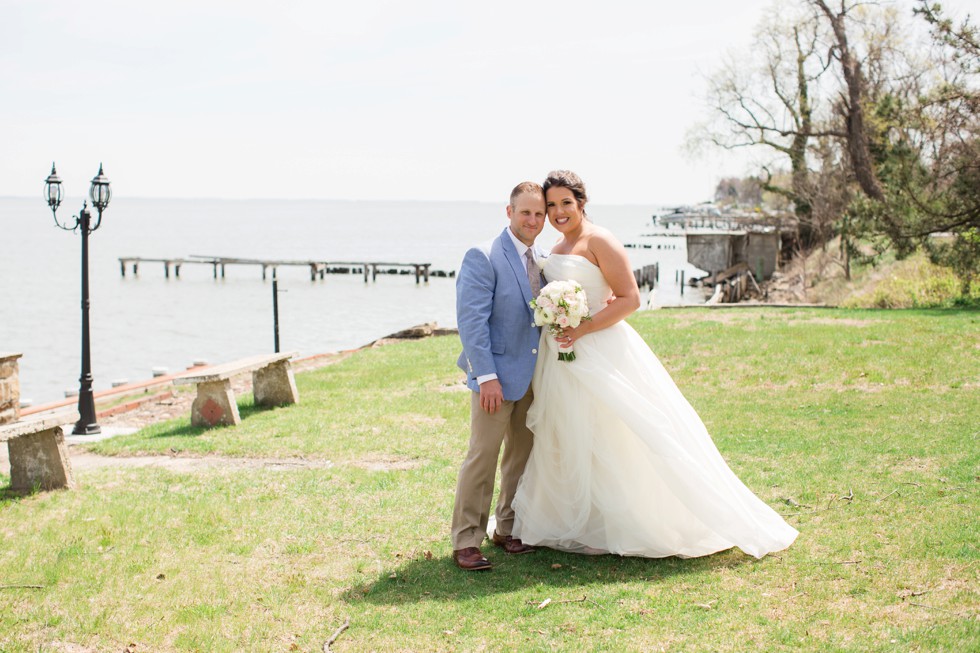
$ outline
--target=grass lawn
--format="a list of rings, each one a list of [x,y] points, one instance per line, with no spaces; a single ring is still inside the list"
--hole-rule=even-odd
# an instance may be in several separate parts
[[[77,472],[78,490],[0,497],[0,651],[317,651],[348,618],[349,626],[330,647],[332,651],[624,651],[834,651],[980,651],[980,501],[980,311],[885,311],[745,308],[718,310],[700,309],[650,311],[630,318],[702,416],[725,458],[744,482],[802,532],[792,548],[758,561],[736,550],[693,560],[577,556],[547,550],[513,558],[486,547],[496,567],[491,573],[463,573],[452,565],[448,536],[455,480],[468,438],[468,398],[455,365],[459,339],[444,337],[365,350],[343,361],[297,377],[301,405],[262,411],[243,398],[241,426],[201,431],[181,418],[91,446],[103,455],[166,455],[288,459],[296,464],[214,465],[183,473],[150,467],[106,466]]]

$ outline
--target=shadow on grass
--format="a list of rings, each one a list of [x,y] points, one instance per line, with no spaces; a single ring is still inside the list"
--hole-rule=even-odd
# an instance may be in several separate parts
[[[919,307],[892,309],[861,309],[859,310],[878,311],[890,311],[896,313],[908,312],[933,317],[970,316],[977,316],[980,308],[980,299],[965,298],[961,298],[954,301],[951,306],[929,307]]]
[[[178,420],[173,420],[158,426],[152,426],[146,429],[148,439],[175,437],[196,437],[216,429],[235,428],[228,426],[205,427],[193,426],[189,423],[189,416]],[[243,421],[256,414],[272,410],[275,408],[250,404],[239,404],[239,414]]]
[[[0,486],[0,507],[10,503],[12,503],[29,495],[31,493],[15,492],[10,486],[8,480],[1,485]]]
[[[899,315],[910,314],[934,317],[958,317],[977,316],[980,311],[980,299],[964,298],[954,299],[951,305],[943,306],[892,308],[866,307],[842,309],[839,310],[849,312],[861,312],[873,314],[878,313],[886,313]]]
[[[653,559],[610,555],[590,556],[566,553],[544,548],[530,555],[509,556],[491,547],[484,547],[484,553],[495,566],[491,571],[468,572],[458,569],[450,557],[427,559],[423,557],[407,561],[395,570],[382,572],[376,579],[356,585],[343,592],[342,599],[351,603],[363,601],[376,604],[398,605],[426,601],[456,601],[483,597],[489,594],[527,591],[527,600],[534,604],[546,598],[575,600],[589,594],[588,588],[600,584],[628,583],[640,581],[655,583],[674,576],[763,563],[735,549],[696,559],[665,558]]]
[[[53,492],[60,491],[64,488],[57,488],[50,490],[45,490],[38,485],[33,488],[24,490],[14,490],[10,484],[10,478],[0,475],[0,507],[10,503],[28,498],[43,492]]]

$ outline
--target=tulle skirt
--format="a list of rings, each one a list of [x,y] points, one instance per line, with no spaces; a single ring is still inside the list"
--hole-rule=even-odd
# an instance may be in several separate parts
[[[544,330],[533,380],[534,401],[528,416],[528,425],[534,433],[534,446],[514,501],[516,516],[514,535],[525,542],[574,552],[653,557],[696,557],[735,547],[757,558],[788,547],[799,533],[743,484],[728,467],[699,418],[649,347],[628,323],[621,322],[576,341],[574,362],[558,361],[556,341]]]

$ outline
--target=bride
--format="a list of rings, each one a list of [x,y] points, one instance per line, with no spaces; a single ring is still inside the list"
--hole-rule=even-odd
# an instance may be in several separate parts
[[[525,543],[581,553],[606,553],[650,557],[696,557],[735,547],[758,558],[789,546],[799,533],[754,494],[731,472],[697,415],[648,346],[624,319],[639,307],[639,294],[624,247],[606,230],[587,221],[584,182],[571,171],[552,171],[543,185],[549,222],[562,236],[542,266],[547,281],[575,279],[586,292],[592,318],[557,339],[544,330],[532,383],[534,400],[526,422],[535,435],[533,448],[514,501],[516,516],[513,535]],[[558,347],[574,347],[576,358],[572,362],[558,361]]]

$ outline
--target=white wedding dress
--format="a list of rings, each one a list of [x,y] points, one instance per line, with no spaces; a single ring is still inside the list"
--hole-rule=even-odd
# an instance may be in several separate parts
[[[534,402],[528,415],[528,425],[535,435],[533,448],[513,504],[517,515],[513,535],[526,543],[581,553],[608,553],[659,558],[668,556],[697,557],[736,547],[757,558],[788,547],[799,533],[755,495],[729,469],[698,416],[648,346],[628,323],[622,322],[579,339],[574,345],[575,361],[559,361],[557,342],[544,329],[533,379]],[[611,291],[598,267],[579,255],[550,255],[542,267],[548,281],[575,279],[585,290],[592,315],[603,309]]]

